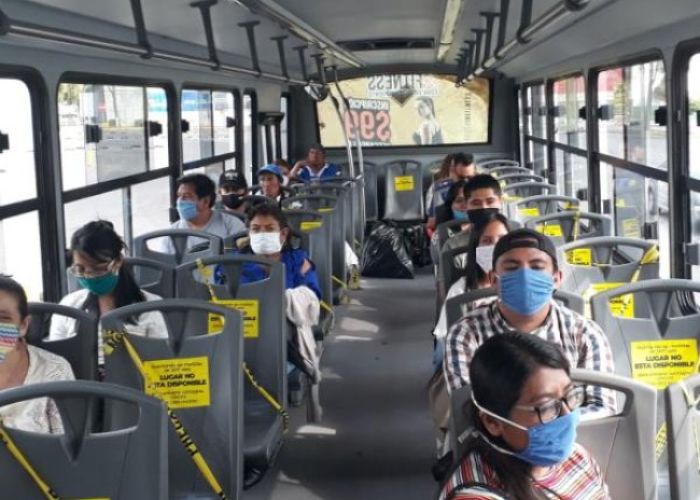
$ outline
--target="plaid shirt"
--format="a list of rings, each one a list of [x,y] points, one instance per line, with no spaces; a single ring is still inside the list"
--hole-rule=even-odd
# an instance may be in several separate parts
[[[596,323],[569,309],[551,300],[551,310],[544,324],[530,333],[560,346],[572,367],[602,372],[614,373],[614,361],[607,337]],[[465,316],[447,332],[443,369],[450,390],[455,390],[469,383],[469,365],[477,348],[487,339],[499,333],[517,331],[508,324],[498,308],[499,300],[491,304],[479,307]],[[605,409],[607,414],[614,414],[616,410],[616,401],[614,391],[597,387],[587,388],[587,403],[584,413]]]

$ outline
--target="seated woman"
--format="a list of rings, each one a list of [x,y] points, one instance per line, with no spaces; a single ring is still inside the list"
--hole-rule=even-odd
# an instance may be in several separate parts
[[[587,450],[575,443],[580,408],[585,396],[584,388],[571,383],[569,363],[558,347],[533,335],[516,333],[504,333],[490,338],[477,349],[469,369],[474,415],[475,430],[470,437],[459,465],[442,489],[439,500],[500,500],[511,499],[526,500],[549,499],[574,500],[604,500],[610,497],[599,466]]]
[[[65,359],[40,348],[26,344],[25,338],[30,322],[27,297],[22,287],[13,279],[0,276],[0,390],[32,384],[57,381],[74,380],[74,375],[70,365]],[[0,407],[0,421],[8,427],[34,432],[58,434],[63,433],[63,425],[57,408],[53,400],[46,398],[39,398]]]
[[[97,220],[84,225],[73,234],[70,247],[73,263],[70,270],[82,288],[65,296],[60,302],[61,305],[82,309],[99,317],[111,310],[132,304],[146,301],[161,300],[159,296],[140,289],[130,269],[125,265],[123,252],[125,244],[118,234],[114,231],[112,223],[104,220]],[[127,333],[157,338],[168,338],[167,328],[163,316],[157,312],[149,312],[130,319],[125,326]],[[52,319],[49,338],[54,339],[66,338],[75,335],[75,320],[66,317],[56,316]],[[102,344],[100,331],[98,359],[103,364]]]

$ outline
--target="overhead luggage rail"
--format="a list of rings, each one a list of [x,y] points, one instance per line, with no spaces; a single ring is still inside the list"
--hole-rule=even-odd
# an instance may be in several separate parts
[[[574,241],[597,237],[611,237],[613,233],[613,221],[609,215],[590,212],[583,212],[577,210],[546,214],[525,221],[525,227],[534,229],[550,237],[557,247]]]

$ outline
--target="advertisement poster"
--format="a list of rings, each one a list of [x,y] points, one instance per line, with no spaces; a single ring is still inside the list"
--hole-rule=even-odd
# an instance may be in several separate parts
[[[356,124],[363,146],[373,147],[481,143],[488,141],[489,91],[489,80],[478,78],[461,87],[455,87],[453,76],[447,75],[378,75],[340,81],[343,92],[349,101],[350,113],[344,113],[342,127],[330,97],[317,105],[321,140],[326,147],[344,147],[343,125],[348,138],[354,139],[353,120]],[[337,98],[337,91],[331,86],[331,90]]]

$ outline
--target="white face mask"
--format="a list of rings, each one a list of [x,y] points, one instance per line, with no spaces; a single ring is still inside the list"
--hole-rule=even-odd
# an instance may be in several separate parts
[[[258,255],[269,255],[278,253],[282,250],[281,232],[261,232],[259,233],[254,233],[250,234],[250,245],[254,253]]]
[[[483,246],[478,246],[476,249],[476,262],[482,269],[486,273],[492,270],[492,266],[493,254],[495,245],[487,245]]]

